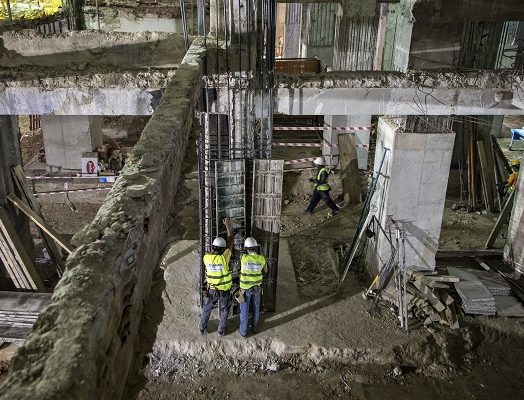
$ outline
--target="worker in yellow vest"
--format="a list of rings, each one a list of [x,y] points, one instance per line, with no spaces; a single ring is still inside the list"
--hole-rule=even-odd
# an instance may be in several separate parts
[[[230,293],[232,285],[232,276],[229,267],[234,241],[233,232],[230,220],[227,217],[223,222],[227,230],[227,243],[222,237],[216,237],[212,243],[212,252],[204,255],[203,260],[206,270],[206,280],[207,284],[204,293],[204,301],[199,328],[200,335],[205,333],[212,310],[218,303],[219,309],[219,315],[218,336],[225,336],[228,316],[231,304]]]
[[[327,183],[329,172],[325,166],[325,160],[323,157],[319,157],[314,160],[314,163],[317,167],[317,173],[315,178],[310,178],[309,181],[314,183],[314,189],[308,206],[303,212],[307,214],[312,214],[315,208],[321,199],[325,202],[327,206],[331,209],[333,214],[337,214],[340,212],[340,208],[334,203],[330,196],[331,186]]]
[[[240,289],[243,294],[243,302],[240,303],[240,324],[239,333],[242,337],[246,337],[248,333],[248,323],[250,306],[252,311],[251,329],[252,333],[256,333],[259,319],[260,310],[261,286],[263,279],[263,272],[267,274],[267,267],[265,258],[261,255],[257,253],[258,244],[254,238],[248,237],[244,243],[244,249],[246,253],[242,255],[241,260],[240,283]]]
[[[514,160],[511,160],[510,164],[512,171],[512,172],[508,177],[506,185],[509,189],[514,189],[516,186],[518,180],[520,164],[520,160],[516,159],[512,159]]]

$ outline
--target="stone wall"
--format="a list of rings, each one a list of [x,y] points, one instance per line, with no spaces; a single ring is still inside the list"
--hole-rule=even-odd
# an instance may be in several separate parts
[[[10,374],[0,388],[0,399],[117,399],[122,397],[132,364],[137,365],[136,359],[143,356],[139,334],[140,322],[145,300],[150,292],[153,272],[157,266],[165,238],[166,220],[172,209],[182,161],[193,120],[193,109],[200,91],[202,59],[205,51],[198,39],[191,47],[168,87],[160,105],[144,130],[123,171],[94,220],[75,236],[74,242],[78,247],[67,259],[67,270],[54,292],[51,305],[39,318],[32,333],[13,359]]]

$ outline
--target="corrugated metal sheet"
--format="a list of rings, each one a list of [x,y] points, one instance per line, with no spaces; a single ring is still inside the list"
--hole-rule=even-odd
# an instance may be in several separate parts
[[[372,70],[375,53],[378,27],[378,16],[370,17],[359,17],[349,18],[341,16],[336,16],[339,21],[336,25],[335,36],[334,68],[338,70]]]
[[[332,46],[334,42],[334,38],[336,15],[337,10],[339,5],[336,3],[312,3],[307,5],[307,21],[308,19],[307,29],[308,35],[306,43],[311,46]]]
[[[301,22],[302,8],[302,4],[300,3],[289,3],[291,4],[286,4],[286,9],[285,24],[288,25],[299,25]]]
[[[274,311],[276,303],[276,288],[278,268],[278,256],[283,177],[284,160],[254,160],[253,172],[252,225],[251,234],[258,242],[260,246],[260,252],[266,258],[269,271],[263,282],[263,308],[267,311]]]

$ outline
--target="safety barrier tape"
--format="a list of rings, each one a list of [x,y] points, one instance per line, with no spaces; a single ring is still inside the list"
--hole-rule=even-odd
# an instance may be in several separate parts
[[[337,145],[333,145],[329,143],[320,144],[318,143],[301,143],[279,142],[275,142],[274,141],[273,146],[282,147],[309,147],[320,148],[325,146],[327,147],[334,148],[338,148],[338,146]],[[356,144],[357,149],[358,148],[368,148],[369,146],[370,145],[362,144]]]
[[[114,176],[84,176],[86,177],[80,176],[51,176],[53,177],[47,176],[26,176],[26,179],[31,180],[46,180],[57,179],[55,180],[62,179],[60,180],[69,179],[98,179],[96,180],[103,179],[112,178],[116,179],[118,177]],[[107,183],[111,183],[113,182],[109,182]]]
[[[312,157],[310,158],[306,158],[291,160],[287,160],[283,163],[286,165],[301,163],[311,162],[315,160],[316,158],[317,157]]]
[[[273,130],[276,131],[365,131],[370,130],[372,126],[365,126],[343,127],[329,127],[323,126],[325,127],[274,127]]]
[[[109,190],[112,188],[108,187],[103,187],[105,188],[96,188],[82,189],[78,189],[59,191],[51,191],[47,192],[35,193],[36,196],[42,196],[58,194],[65,194],[72,193],[87,192],[102,191]]]

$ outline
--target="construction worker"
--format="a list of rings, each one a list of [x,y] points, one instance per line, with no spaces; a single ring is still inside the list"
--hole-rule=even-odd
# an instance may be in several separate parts
[[[509,175],[507,180],[506,185],[508,189],[514,189],[516,186],[518,179],[519,174],[520,162],[518,159],[512,159],[510,163],[511,168],[513,172]]]
[[[256,333],[259,319],[260,308],[261,288],[263,277],[263,272],[267,274],[267,267],[265,258],[257,252],[258,243],[253,237],[247,237],[244,243],[244,249],[246,253],[242,255],[241,260],[240,285],[240,289],[243,295],[243,302],[240,302],[240,323],[239,332],[242,337],[246,337],[248,333],[248,326],[249,312],[250,306],[252,312],[251,329],[252,333]]]
[[[227,322],[229,311],[231,305],[230,292],[232,285],[232,276],[229,267],[229,262],[231,257],[234,242],[232,226],[230,221],[227,217],[223,222],[227,230],[227,243],[222,237],[216,237],[212,243],[212,252],[204,255],[203,260],[206,270],[206,277],[207,285],[204,289],[204,301],[199,328],[200,335],[205,333],[212,310],[218,302],[219,310],[219,315],[218,336],[225,336]]]
[[[338,214],[340,211],[339,207],[334,203],[330,196],[331,186],[327,183],[329,172],[325,167],[325,159],[322,157],[317,157],[314,161],[314,163],[317,167],[317,171],[316,178],[310,178],[309,181],[314,183],[314,189],[310,201],[309,206],[303,212],[307,214],[312,214],[315,208],[321,199],[323,200],[332,211],[333,214]]]

